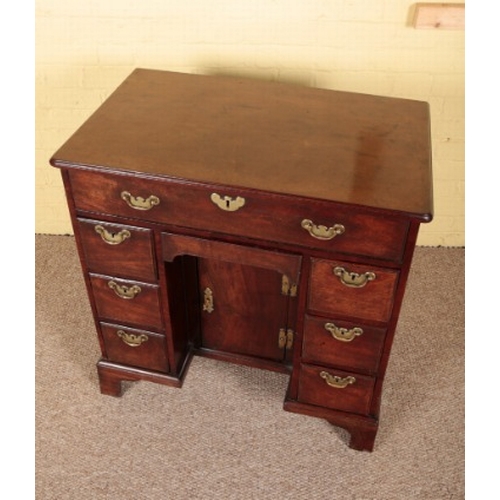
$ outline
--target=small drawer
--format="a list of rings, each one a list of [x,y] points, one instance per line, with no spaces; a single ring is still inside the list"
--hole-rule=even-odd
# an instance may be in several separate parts
[[[360,265],[347,262],[318,259],[312,259],[308,304],[310,310],[324,313],[358,318],[382,322],[387,322],[391,315],[395,291],[399,275],[398,271],[372,266]]]
[[[297,197],[222,186],[214,186],[163,179],[148,179],[126,175],[105,174],[74,169],[69,171],[74,201],[78,210],[97,212],[240,236],[244,227],[244,236],[338,252],[370,256],[387,260],[400,261],[404,248],[409,223],[403,219],[383,216],[361,208],[356,210],[341,204],[325,201],[304,199]]]
[[[98,314],[101,319],[112,320],[125,323],[138,325],[159,330],[163,327],[160,310],[159,286],[136,281],[124,280],[111,277],[90,274],[90,278]]]
[[[365,415],[369,414],[375,379],[367,376],[311,365],[304,364],[300,367],[298,398],[300,402],[333,409]]]
[[[335,319],[327,319],[305,315],[304,336],[302,350],[302,359],[306,362],[310,362],[328,365],[354,371],[359,371],[373,374],[377,371],[386,333],[385,329],[366,326],[358,323],[352,323]]]
[[[144,330],[135,329],[113,324],[101,323],[101,328],[108,360],[115,362],[162,372],[168,372],[168,362],[167,358],[165,336],[160,334]]]
[[[155,281],[157,277],[154,256],[151,230],[133,226],[106,223],[94,220],[77,219],[88,271],[92,272],[120,276],[148,281]]]

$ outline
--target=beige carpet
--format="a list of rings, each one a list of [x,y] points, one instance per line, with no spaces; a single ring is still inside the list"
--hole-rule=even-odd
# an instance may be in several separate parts
[[[353,451],[346,446],[347,434],[324,421],[282,411],[282,404],[288,378],[284,375],[195,357],[182,390],[144,382],[127,385],[122,399],[100,395],[95,367],[99,350],[72,236],[36,236],[36,500],[234,499],[239,500],[293,499],[358,500],[464,499],[464,249],[417,248],[385,384],[379,432],[373,453]]]

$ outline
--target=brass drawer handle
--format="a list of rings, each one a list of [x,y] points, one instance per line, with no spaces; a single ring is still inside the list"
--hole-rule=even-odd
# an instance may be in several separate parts
[[[339,235],[343,234],[345,231],[345,227],[341,224],[336,224],[333,226],[329,227],[322,225],[317,225],[313,223],[310,219],[304,219],[301,223],[301,227],[308,231],[311,236],[317,239],[322,240],[330,240]]]
[[[375,273],[370,271],[362,274],[347,271],[345,268],[338,266],[333,269],[333,273],[340,278],[341,283],[348,287],[357,288],[361,288],[365,286],[369,281],[373,281],[376,277]]]
[[[123,243],[126,239],[131,237],[130,231],[124,229],[116,233],[112,233],[107,230],[101,225],[95,225],[95,232],[99,234],[104,242],[111,245],[117,245]]]
[[[108,286],[114,291],[116,295],[123,299],[133,299],[141,292],[141,288],[137,285],[134,285],[129,287],[125,285],[119,285],[112,280],[108,282]]]
[[[335,339],[342,342],[349,342],[353,341],[356,337],[361,335],[364,333],[362,328],[356,327],[351,329],[343,328],[337,326],[333,323],[325,323],[324,327],[331,335]]]
[[[137,335],[130,333],[128,333],[122,330],[118,330],[116,333],[118,337],[120,337],[123,342],[131,347],[137,347],[148,340],[148,336],[144,334]]]
[[[139,196],[135,197],[131,193],[127,191],[123,191],[121,194],[121,198],[132,208],[138,210],[146,211],[151,209],[155,206],[159,205],[160,201],[158,197],[154,195],[150,195],[147,199]]]
[[[325,371],[321,371],[319,375],[329,386],[334,388],[341,389],[345,388],[349,385],[354,384],[356,381],[355,377],[349,376],[344,378],[337,376],[332,375]]]
[[[237,196],[236,198],[232,198],[228,196],[222,196],[216,193],[212,193],[210,197],[211,201],[221,209],[225,211],[233,212],[239,209],[245,205],[245,198]]]

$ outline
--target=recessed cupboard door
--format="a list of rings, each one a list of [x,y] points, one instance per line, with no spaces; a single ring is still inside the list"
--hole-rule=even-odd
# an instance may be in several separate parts
[[[164,232],[162,236],[162,254],[165,262],[173,262],[176,257],[186,254],[195,257],[197,265],[198,289],[194,295],[200,300],[194,300],[199,307],[201,320],[195,347],[205,355],[229,361],[282,371],[287,371],[293,349],[295,308],[297,299],[297,285],[300,273],[301,257],[297,255],[201,238]],[[192,291],[188,290],[191,297]]]
[[[285,358],[286,344],[288,296],[282,294],[282,275],[273,270],[217,260],[199,259],[199,284],[202,301],[201,340],[201,348],[216,351],[282,362]]]

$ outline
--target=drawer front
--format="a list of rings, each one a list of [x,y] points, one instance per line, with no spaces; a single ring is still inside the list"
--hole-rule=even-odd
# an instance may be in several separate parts
[[[161,329],[162,323],[160,309],[159,286],[136,281],[124,280],[111,277],[90,274],[90,278],[99,318],[143,326],[148,328]]]
[[[405,220],[387,218],[362,211],[357,212],[338,204],[233,188],[215,187],[157,179],[153,180],[129,176],[104,174],[78,170],[70,170],[73,195],[77,209],[104,213],[236,235],[240,235],[243,227],[245,236],[332,251],[349,253],[399,261],[403,252],[408,226]]]
[[[165,337],[160,334],[144,330],[134,329],[113,324],[101,323],[101,327],[108,360],[115,362],[162,372],[168,372],[168,363],[167,359]]]
[[[304,364],[300,367],[298,398],[300,402],[343,411],[367,415],[370,409],[375,379],[367,376],[311,365]]]
[[[395,291],[399,275],[398,271],[372,266],[353,264],[348,262],[313,259],[310,280],[308,306],[310,310],[331,314],[354,317],[373,321],[386,322],[390,319]]]
[[[312,362],[336,367],[349,370],[370,373],[376,373],[382,351],[386,330],[367,326],[357,323],[352,323],[335,319],[327,319],[305,315],[304,334],[302,353],[302,359],[306,362]]]
[[[78,219],[78,224],[88,270],[92,272],[138,279],[142,279],[146,281],[156,281],[156,273],[151,230],[132,226],[106,223],[94,220]]]

